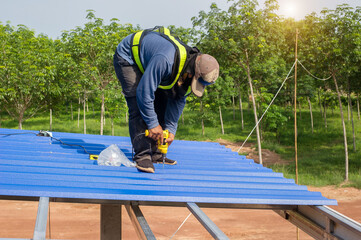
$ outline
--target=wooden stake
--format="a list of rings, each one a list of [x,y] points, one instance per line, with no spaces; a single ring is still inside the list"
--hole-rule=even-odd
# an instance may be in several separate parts
[[[299,35],[298,29],[296,29],[296,33],[295,50],[295,78],[294,101],[294,126],[295,144],[295,164],[296,170],[295,168],[296,178],[296,184],[298,184],[298,166],[297,141],[297,67],[298,63],[297,62],[298,58],[297,53],[298,49],[298,33]],[[298,226],[296,230],[297,238],[298,240],[299,238],[299,230]]]
[[[296,60],[295,67],[295,80],[294,85],[295,83],[294,96],[294,126],[295,144],[295,155],[296,173],[296,184],[298,184],[298,168],[297,147],[297,58],[298,60],[297,56],[298,38],[298,29],[296,29],[296,34],[295,53],[295,62]]]
[[[86,100],[86,92],[84,92],[83,105],[83,122],[84,130],[84,134],[86,134],[86,113],[85,108],[86,110],[86,103],[87,105]]]

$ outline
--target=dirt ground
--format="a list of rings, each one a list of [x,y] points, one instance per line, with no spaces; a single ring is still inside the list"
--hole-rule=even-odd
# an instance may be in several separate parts
[[[253,240],[258,239],[274,239],[281,240],[296,239],[296,228],[271,210],[225,209],[202,209],[215,224],[231,239]],[[95,204],[50,203],[50,224],[48,223],[47,238],[56,239],[99,239],[100,233],[100,206]],[[0,238],[32,238],[37,211],[37,202],[13,201],[0,200]],[[169,239],[188,215],[188,209],[179,207],[152,207],[144,206],[140,208],[157,239]],[[310,191],[319,191],[326,197],[338,200],[338,206],[332,206],[332,208],[361,223],[361,190],[353,188],[338,188],[331,186],[318,188],[309,186]],[[194,217],[192,215],[172,239],[213,239],[210,235]],[[126,211],[123,206],[122,211],[122,239],[137,239]],[[270,151],[264,151],[264,161],[268,163],[275,162],[286,164],[278,155]],[[248,145],[242,151],[249,151],[249,156],[254,159],[257,157],[252,146]],[[300,230],[300,239],[313,239]],[[218,140],[223,144],[228,145],[224,140]],[[231,145],[233,149],[239,147]]]

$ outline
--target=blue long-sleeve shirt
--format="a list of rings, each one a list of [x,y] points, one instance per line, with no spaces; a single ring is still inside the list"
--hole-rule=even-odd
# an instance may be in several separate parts
[[[162,80],[166,80],[170,78],[172,73],[172,69],[174,62],[174,58],[176,50],[172,43],[165,39],[155,32],[149,32],[143,39],[139,50],[140,52],[140,59],[144,68],[144,72],[137,88],[136,95],[138,106],[142,117],[149,129],[151,129],[159,125],[158,119],[154,109],[155,92],[160,84]],[[165,114],[165,128],[175,135],[179,118],[184,108],[186,101],[186,97],[178,98],[179,99],[168,98]],[[133,65],[135,64],[133,60],[130,45],[131,36],[128,36],[118,45],[117,50],[118,54],[124,59]]]

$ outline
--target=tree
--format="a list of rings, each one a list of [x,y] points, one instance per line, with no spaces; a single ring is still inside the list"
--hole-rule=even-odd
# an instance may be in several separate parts
[[[310,45],[308,51],[312,53],[312,61],[318,71],[319,72],[332,75],[334,86],[337,96],[340,111],[344,142],[345,158],[345,181],[348,181],[348,156],[347,135],[342,106],[342,101],[341,96],[343,91],[347,93],[347,82],[346,80],[354,70],[355,66],[355,63],[359,62],[361,53],[359,50],[359,38],[355,37],[360,32],[360,14],[352,8],[345,4],[344,5],[340,5],[334,10],[323,10],[319,19],[312,15],[312,19],[315,33],[313,39],[308,39],[314,43]]]
[[[83,94],[89,90],[97,90],[101,97],[101,105],[100,134],[103,134],[104,117],[105,107],[105,96],[104,96],[106,88],[110,81],[114,81],[113,57],[117,44],[126,36],[138,30],[131,25],[120,25],[114,17],[109,25],[105,25],[103,19],[96,17],[93,10],[87,10],[88,13],[86,17],[89,21],[85,24],[84,28],[79,27],[63,34],[63,39],[66,43],[73,58],[80,67],[81,65],[82,75],[78,80],[78,85],[81,89],[80,90]]]
[[[47,90],[47,94],[45,100],[49,109],[50,115],[50,125],[49,130],[52,131],[52,117],[54,108],[60,109],[67,104],[66,100],[71,96],[71,92],[73,88],[73,79],[77,79],[77,71],[75,71],[76,67],[71,55],[66,53],[64,43],[59,40],[55,40],[53,44],[53,50],[49,56],[52,60],[55,66],[54,73],[54,77],[53,81],[49,81],[46,86]],[[65,95],[68,98],[64,98]]]
[[[238,77],[231,75],[235,80],[245,79],[238,76],[242,75],[246,77],[251,94],[255,123],[255,125],[258,121],[258,114],[254,91],[258,87],[253,85],[258,81],[260,86],[266,83],[271,83],[270,78],[273,80],[272,72],[276,73],[284,72],[285,65],[280,58],[283,52],[280,50],[284,43],[282,33],[279,26],[279,20],[275,12],[278,7],[277,2],[273,0],[266,1],[264,9],[256,9],[258,2],[255,0],[239,0],[233,2],[227,12],[219,9],[216,4],[212,4],[209,13],[201,11],[198,17],[192,19],[194,27],[198,29],[200,39],[198,45],[217,58],[224,69],[230,69],[241,68],[242,73],[232,70],[233,73],[237,73]],[[261,140],[258,124],[256,129],[260,163],[262,163]],[[238,86],[245,84],[240,82],[235,84]],[[272,63],[271,69],[265,66]],[[282,63],[277,65],[273,63]]]
[[[35,36],[34,31],[30,30],[24,25],[19,25],[16,28],[6,24],[6,26],[1,26],[1,42],[2,48],[0,72],[0,99],[5,102],[4,108],[12,118],[18,121],[18,127],[22,130],[22,123],[27,119],[35,115],[38,111],[44,107],[44,100],[48,94],[48,90],[47,86],[54,80],[54,76],[55,66],[52,58],[53,46],[53,41],[44,35]]]
[[[221,70],[221,72],[223,72],[222,76],[220,76],[218,82],[215,84],[209,87],[208,101],[213,111],[219,111],[220,121],[222,134],[224,134],[224,126],[223,122],[222,107],[223,109],[231,102],[231,98],[234,91],[234,82],[232,78],[226,75],[226,72]]]
[[[111,128],[112,136],[114,136],[114,119],[118,111],[120,111],[121,116],[123,114],[125,115],[126,110],[127,111],[125,98],[123,94],[121,92],[119,83],[115,81],[111,81],[109,85],[111,86],[105,92],[105,99],[104,97],[105,104],[109,113],[111,121]]]

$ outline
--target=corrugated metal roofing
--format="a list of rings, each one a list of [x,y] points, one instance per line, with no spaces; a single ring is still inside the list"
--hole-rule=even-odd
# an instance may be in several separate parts
[[[156,172],[152,174],[139,172],[136,168],[100,166],[86,154],[82,148],[62,145],[57,141],[47,137],[40,137],[33,134],[21,134],[17,135],[0,135],[0,195],[7,196],[44,197],[141,201],[172,202],[184,202],[228,204],[315,205],[337,205],[336,200],[328,199],[322,196],[320,192],[309,192],[306,186],[295,185],[294,180],[284,178],[282,173],[276,173],[271,170],[244,157],[217,143],[188,141],[174,141],[168,152],[167,157],[177,160],[178,164],[174,166],[155,164]],[[68,144],[79,144],[85,147],[88,152],[98,154],[111,144],[117,144],[122,151],[131,159],[131,145],[129,137],[119,137],[53,132],[53,137],[59,139]],[[12,134],[30,132],[37,133],[37,131],[26,131],[10,129],[0,129],[0,134]]]

